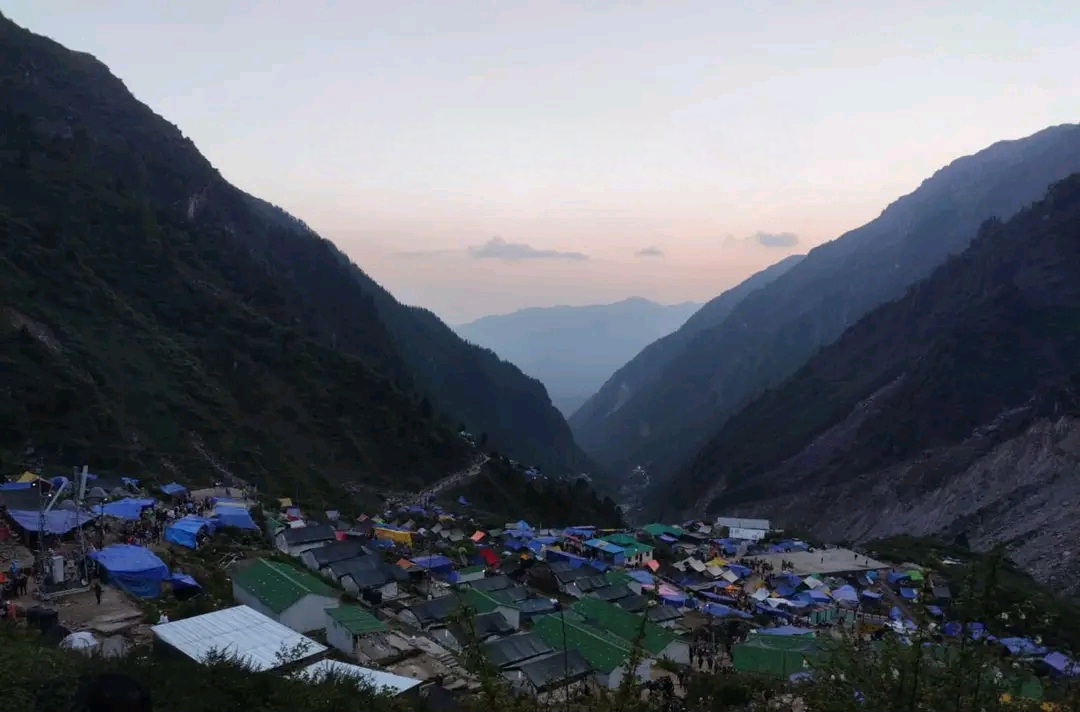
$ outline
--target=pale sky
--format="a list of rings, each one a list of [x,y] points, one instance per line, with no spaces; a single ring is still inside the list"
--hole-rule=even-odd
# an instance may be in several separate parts
[[[289,210],[334,242],[403,301],[428,307],[452,323],[526,306],[607,302],[637,295],[665,302],[708,299],[765,265],[860,226],[946,163],[1001,139],[1025,136],[1049,125],[1080,120],[1080,1],[733,2],[725,0],[635,2],[324,0],[0,0],[1,10],[18,23],[104,61],[140,99],[181,128],[233,184]]]

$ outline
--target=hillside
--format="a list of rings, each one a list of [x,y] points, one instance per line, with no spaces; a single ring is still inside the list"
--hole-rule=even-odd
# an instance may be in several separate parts
[[[568,417],[620,367],[651,342],[678,329],[701,305],[690,303],[664,305],[640,298],[631,298],[613,304],[522,309],[508,314],[488,316],[457,327],[456,332],[468,341],[490,349],[544,384],[557,407]]]
[[[1080,460],[1080,173],[1053,186],[1046,198],[1007,222],[987,221],[970,248],[909,290],[905,296],[870,313],[810,361],[794,377],[733,417],[668,491],[667,503],[699,501],[711,512],[766,512],[783,523],[804,525],[828,539],[858,539],[906,533],[962,535],[978,548],[999,540],[1010,544],[1015,560],[1044,578],[1076,589],[1080,555],[1068,542],[1080,541],[1080,521],[1074,516],[1080,485],[1075,476]]]
[[[485,350],[466,344],[429,312],[402,306],[332,246],[296,219],[228,184],[180,131],[139,102],[95,58],[66,49],[0,18],[0,80],[3,93],[4,227],[4,305],[21,324],[23,314],[73,352],[53,350],[35,371],[8,366],[20,386],[35,392],[52,381],[67,382],[80,399],[97,398],[118,424],[112,437],[152,451],[169,441],[178,458],[188,431],[202,433],[212,420],[223,433],[212,449],[225,463],[271,472],[286,462],[293,470],[310,469],[305,463],[336,463],[327,471],[366,476],[366,463],[400,447],[401,456],[378,466],[387,474],[404,467],[430,478],[445,474],[447,457],[456,466],[463,455],[459,442],[431,424],[443,413],[448,424],[487,433],[492,446],[553,469],[580,470],[590,466],[540,384]],[[103,439],[97,429],[45,430],[25,423],[5,438],[5,448],[17,450],[35,439],[96,444]],[[325,432],[309,424],[307,409],[328,410],[332,421],[351,413],[364,427],[336,426]],[[294,345],[318,364],[276,361]],[[169,436],[144,420],[151,414],[169,424]],[[203,415],[178,417],[171,409],[191,398],[183,407]],[[305,378],[311,381],[304,397],[290,393]],[[94,410],[80,403],[80,418]],[[224,423],[242,424],[230,435]],[[85,390],[88,381],[102,393]]]
[[[590,451],[602,452],[604,446],[603,441],[597,438],[606,418],[621,407],[635,394],[645,389],[662,377],[666,367],[700,333],[721,323],[741,300],[755,290],[767,285],[803,260],[804,255],[792,255],[755,274],[708,302],[696,311],[676,330],[654,341],[630,358],[588,398],[587,402],[572,415],[569,422],[579,442]]]
[[[629,397],[623,406],[586,427],[575,417],[575,428],[582,446],[604,465],[644,464],[659,482],[689,460],[729,417],[767,390],[779,385],[817,352],[873,308],[903,295],[906,288],[967,247],[978,226],[990,216],[1007,218],[1042,196],[1051,183],[1080,170],[1080,125],[1063,125],[1045,130],[1024,139],[1001,142],[943,168],[912,193],[894,202],[874,221],[814,250],[785,274],[742,300],[722,323],[703,332],[669,364],[661,377]]]

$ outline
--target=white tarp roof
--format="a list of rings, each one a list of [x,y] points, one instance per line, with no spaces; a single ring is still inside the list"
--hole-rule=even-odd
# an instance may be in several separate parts
[[[304,645],[301,657],[307,657],[327,651],[326,647],[299,633],[246,606],[242,605],[173,622],[152,626],[151,631],[160,640],[198,662],[204,662],[212,650],[236,658],[255,671],[272,670],[290,661],[280,659],[278,652],[292,653]]]
[[[375,689],[380,691],[388,688],[392,695],[398,695],[421,684],[420,680],[333,660],[321,660],[296,672],[295,675],[316,683],[331,674],[343,677],[351,677],[372,685]]]
[[[770,530],[770,524],[769,520],[731,517],[718,517],[715,522],[715,526],[741,529]]]

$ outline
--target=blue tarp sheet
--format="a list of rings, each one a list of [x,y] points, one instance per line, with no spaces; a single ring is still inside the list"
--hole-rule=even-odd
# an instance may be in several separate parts
[[[465,506],[469,506],[469,503],[465,497],[463,496],[459,496],[458,500],[458,504]]]
[[[154,506],[155,499],[126,498],[117,501],[104,504],[100,508],[102,514],[127,520],[140,520],[143,508]]]
[[[792,626],[780,626],[782,627],[760,629],[755,632],[766,635],[787,636],[800,636],[811,635],[815,632],[811,629]]]
[[[169,581],[174,589],[193,588],[202,588],[200,584],[191,576],[183,573],[173,572],[169,578]]]
[[[432,570],[444,569],[453,570],[453,564],[446,556],[434,555],[428,556],[415,557],[410,560],[413,564],[421,568]]]
[[[917,597],[917,593],[915,589],[907,587],[901,587],[899,590],[900,596],[904,598],[909,600],[913,600]]]
[[[169,577],[168,568],[156,555],[144,547],[122,544],[115,544],[89,554],[90,558],[99,564],[107,573],[108,580],[130,594],[139,598],[153,598],[160,594],[161,582]]]
[[[878,600],[882,598],[882,594],[878,593],[868,590],[864,590],[861,594],[863,597],[874,600]]]
[[[140,480],[136,478],[126,477],[120,477],[122,484],[132,487],[139,487]]]
[[[896,621],[900,621],[903,617],[901,610],[895,606],[890,609],[889,615],[890,619]]]
[[[998,642],[1008,648],[1009,652],[1014,655],[1033,656],[1043,656],[1047,654],[1047,648],[1037,644],[1031,639],[1019,637],[1000,638]]]
[[[188,515],[174,522],[166,528],[164,537],[166,541],[190,548],[195,548],[197,537],[200,531],[205,528],[212,532],[214,528],[214,524],[211,520],[193,515]]]
[[[47,533],[54,534],[65,534],[97,518],[96,514],[84,511],[77,513],[71,510],[54,510],[45,514],[45,528]],[[9,510],[8,513],[18,526],[27,531],[36,532],[40,531],[40,512],[35,510]]]
[[[844,585],[832,591],[833,598],[838,601],[851,602],[858,602],[858,593],[851,585]]]
[[[528,531],[533,529],[527,522],[523,520],[518,520],[511,528],[518,530],[524,530]]]
[[[165,494],[172,495],[178,494],[186,491],[186,487],[175,482],[173,482],[161,486],[161,489]]]
[[[728,570],[735,574],[740,578],[746,577],[751,574],[751,569],[741,565],[732,563],[729,563],[727,566]]]
[[[642,570],[632,570],[625,573],[633,580],[643,585],[655,585],[655,577],[650,572]]]
[[[235,527],[235,528],[251,530],[258,530],[258,526],[254,522],[246,507],[228,506],[219,505],[215,509],[215,518],[220,521],[221,526]]]
[[[887,582],[891,585],[893,585],[908,578],[908,573],[892,571],[887,574]]]
[[[33,486],[33,482],[5,482],[0,484],[0,491],[13,491],[29,489]]]
[[[700,594],[711,601],[728,604],[728,603],[732,604],[737,603],[737,599],[730,596],[712,593],[713,592],[702,591]]]
[[[943,615],[943,612],[941,608],[935,605],[927,605],[927,610],[932,616],[939,617]]]

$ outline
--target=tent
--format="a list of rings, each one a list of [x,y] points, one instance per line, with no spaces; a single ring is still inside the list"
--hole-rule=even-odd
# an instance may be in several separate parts
[[[63,535],[97,518],[97,515],[89,512],[60,509],[55,509],[45,514],[45,532],[52,534]],[[41,528],[41,512],[34,510],[9,510],[8,514],[19,527],[29,532],[38,532]]]
[[[122,544],[115,544],[89,554],[89,558],[95,561],[107,574],[108,581],[130,594],[139,598],[153,598],[160,594],[161,582],[169,576],[168,568],[156,555],[144,547]]]
[[[175,495],[186,492],[186,487],[175,482],[173,482],[161,486],[161,490],[168,495]]]
[[[235,527],[240,529],[257,530],[258,526],[254,522],[247,508],[243,506],[232,506],[224,503],[220,503],[215,507],[214,516],[219,522],[221,526]]]
[[[108,503],[101,505],[100,510],[101,514],[127,520],[140,520],[143,508],[152,507],[155,503],[155,499],[126,498],[117,501]]]
[[[199,594],[202,590],[201,586],[192,576],[177,572],[173,572],[168,579],[172,587],[174,595],[178,600],[185,600]]]
[[[92,633],[85,631],[70,634],[63,639],[60,644],[61,648],[79,651],[89,655],[97,652],[100,646],[99,641],[94,637]]]
[[[211,520],[193,515],[187,515],[168,526],[165,531],[165,541],[190,548],[195,548],[198,535],[205,528],[212,532],[215,524]]]

